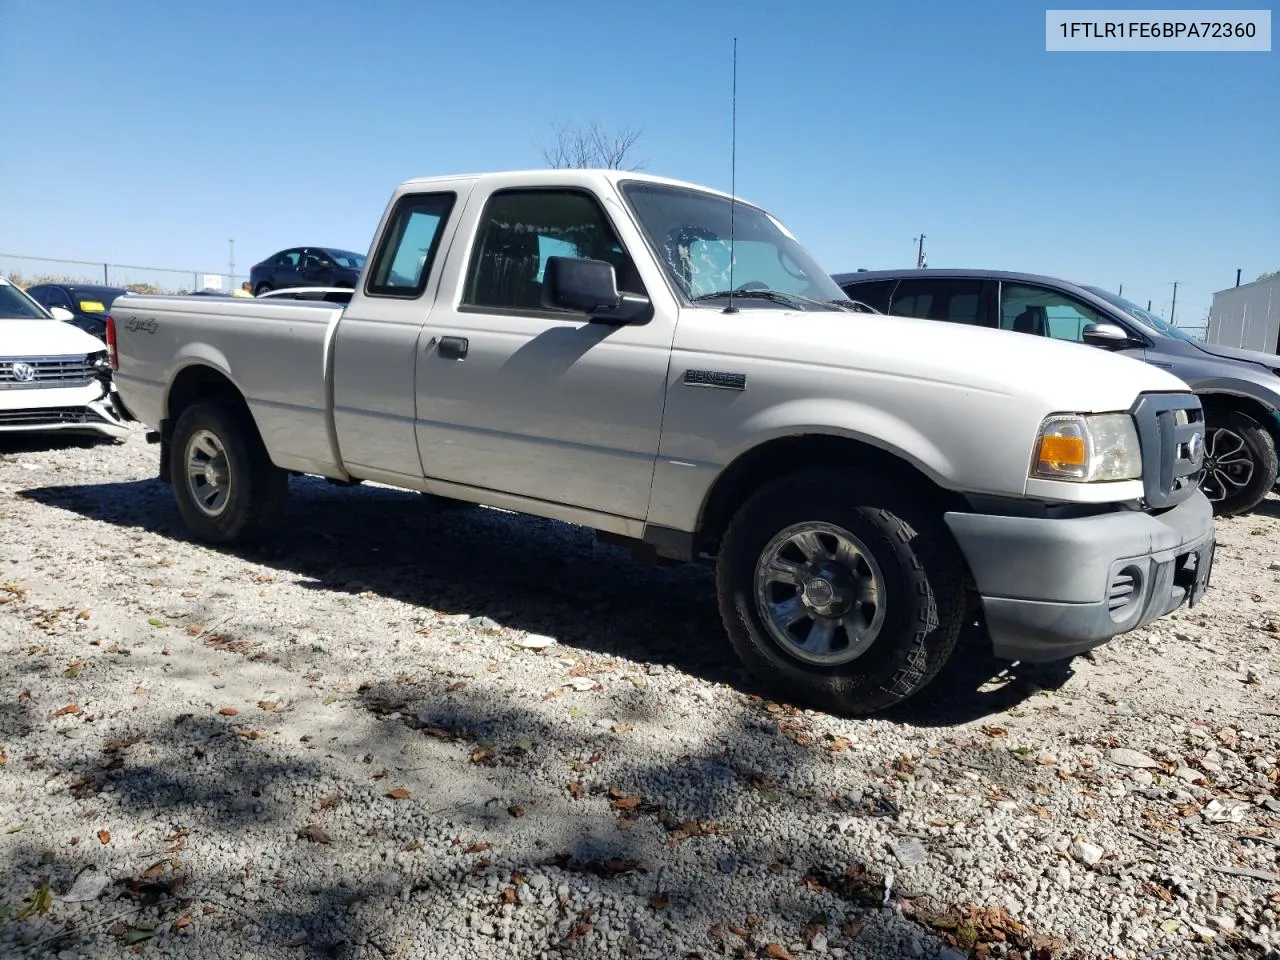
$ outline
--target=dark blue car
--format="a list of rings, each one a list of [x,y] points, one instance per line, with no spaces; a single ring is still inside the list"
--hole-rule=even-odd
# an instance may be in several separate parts
[[[366,260],[365,255],[331,247],[298,247],[280,251],[250,268],[250,284],[255,297],[272,290],[296,287],[346,287],[354,289]]]

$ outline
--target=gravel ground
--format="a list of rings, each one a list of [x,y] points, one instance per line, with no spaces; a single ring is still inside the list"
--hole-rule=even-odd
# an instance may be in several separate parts
[[[1251,517],[1222,521],[1214,587],[1203,605],[1118,640],[1063,670],[1011,668],[970,647],[923,697],[872,720],[842,720],[770,702],[734,664],[718,623],[707,571],[641,566],[581,529],[485,509],[452,511],[399,491],[294,480],[285,534],[260,551],[217,552],[187,541],[140,430],[123,445],[9,442],[0,447],[0,956],[106,957],[122,953],[216,957],[1027,957],[1046,958],[1262,956],[1280,937],[1280,703],[1280,499]]]

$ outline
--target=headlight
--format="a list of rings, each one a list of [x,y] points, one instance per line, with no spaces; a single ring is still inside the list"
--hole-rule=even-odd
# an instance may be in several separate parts
[[[1055,415],[1046,419],[1039,430],[1030,475],[1037,478],[1085,482],[1098,482],[1136,479],[1142,477],[1142,463],[1138,436],[1133,417],[1125,412],[1093,415]]]

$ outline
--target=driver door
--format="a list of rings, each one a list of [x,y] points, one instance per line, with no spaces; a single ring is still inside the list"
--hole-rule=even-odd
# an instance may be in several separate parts
[[[617,326],[590,322],[587,316],[542,306],[539,287],[547,259],[553,255],[605,259],[615,265],[621,290],[648,295],[626,246],[641,242],[628,223],[610,217],[597,195],[566,180],[565,187],[499,189],[473,197],[461,233],[475,238],[449,255],[468,258],[460,271],[462,285],[448,298],[443,290],[419,341],[417,433],[425,477],[640,520],[646,515],[661,426],[668,366],[675,325],[675,306],[659,297],[648,322]]]

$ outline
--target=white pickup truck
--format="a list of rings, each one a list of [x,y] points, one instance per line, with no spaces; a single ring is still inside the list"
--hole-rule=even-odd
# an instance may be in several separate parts
[[[291,472],[350,482],[366,480],[584,525],[655,558],[714,563],[722,622],[738,655],[775,695],[836,712],[867,713],[897,702],[926,686],[952,654],[964,622],[980,617],[999,656],[1033,662],[1069,658],[1200,598],[1208,584],[1215,542],[1210,505],[1196,487],[1203,460],[1203,409],[1183,382],[1151,365],[1073,344],[860,311],[779,221],[757,206],[688,183],[618,171],[548,170],[411,180],[396,189],[379,224],[365,270],[348,304],[134,296],[117,302],[106,333],[118,391],[160,446],[160,469],[191,532],[220,544],[263,535],[279,518]]]

